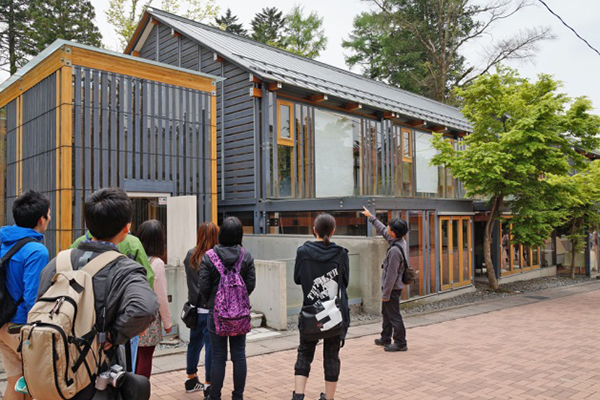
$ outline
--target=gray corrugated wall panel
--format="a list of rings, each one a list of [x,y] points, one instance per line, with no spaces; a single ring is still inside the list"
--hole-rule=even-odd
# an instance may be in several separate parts
[[[132,84],[132,79],[126,76],[125,81],[125,111],[123,113],[126,117],[126,130],[127,134],[126,147],[126,162],[127,164],[125,176],[128,179],[133,179],[135,178],[133,165],[134,161],[134,148],[133,139],[134,135],[133,128],[133,117],[131,113],[133,111]]]
[[[74,169],[74,186],[76,189],[83,188],[83,181],[82,158],[83,157],[82,142],[83,135],[82,128],[82,92],[81,88],[82,82],[81,78],[82,74],[81,68],[75,66],[74,70],[75,74],[75,93],[74,115],[75,119],[74,130],[74,147],[75,147],[73,163]],[[73,195],[75,200],[74,209],[74,228],[76,228],[83,225],[83,201],[81,193],[79,190],[75,190]]]
[[[157,178],[156,168],[157,164],[156,138],[157,130],[156,128],[157,124],[157,118],[154,117],[157,115],[157,85],[153,82],[149,82],[148,86],[149,90],[150,102],[149,114],[145,117],[149,122],[149,126],[145,132],[146,138],[148,138],[149,142],[146,146],[146,150],[149,156],[149,163],[146,161],[145,165],[148,170],[145,174],[151,180],[156,180]]]
[[[84,149],[83,163],[82,166],[84,173],[84,180],[85,196],[91,192],[91,178],[92,170],[91,165],[87,164],[91,161],[92,132],[91,115],[91,84],[90,86],[91,75],[89,69],[85,69],[84,80],[85,78],[84,87],[84,99],[82,107],[84,114],[84,132],[82,144]]]
[[[179,104],[178,117],[179,121],[178,126],[179,126],[177,143],[178,147],[178,191],[180,195],[185,194],[185,188],[184,184],[185,182],[184,161],[185,157],[184,152],[184,142],[185,132],[184,119],[185,107],[183,91],[178,91],[178,106]]]
[[[99,71],[95,70],[93,72],[93,103],[92,107],[93,117],[93,159],[90,160],[91,164],[100,166],[100,168],[93,168],[93,177],[92,190],[100,189],[101,185],[100,178],[101,163],[100,152],[100,103],[99,105],[100,97],[100,82]]]
[[[164,137],[163,122],[163,118],[158,118],[157,123],[158,132],[157,135],[157,142],[156,149],[158,154],[157,161],[157,175],[159,180],[165,179],[164,174]],[[165,109],[164,104],[164,87],[162,83],[159,83],[157,86],[158,93],[157,94],[157,111],[159,115],[164,115],[163,113]]]
[[[125,133],[126,128],[125,125],[125,113],[121,111],[122,112],[117,112],[119,124],[118,134],[119,146],[119,180],[118,185],[121,186],[125,183],[126,163],[128,158],[127,155],[127,145]],[[125,103],[125,92],[126,84],[122,76],[119,80],[118,91],[119,89],[119,104],[123,107]]]
[[[149,135],[148,132],[148,121],[147,117],[148,113],[148,108],[151,94],[149,89],[150,85],[148,81],[144,80],[138,87],[141,91],[136,97],[140,103],[136,110],[139,110],[141,114],[141,129],[137,128],[137,138],[138,142],[136,145],[136,149],[138,153],[139,166],[136,167],[138,172],[136,176],[137,179],[149,179],[148,174],[148,156],[147,139]],[[139,120],[138,121],[138,125],[140,125]]]
[[[109,161],[109,139],[108,135],[109,129],[109,112],[108,97],[109,93],[108,82],[108,73],[104,72],[103,71],[101,80],[102,86],[101,98],[102,122],[102,168],[101,172],[102,176],[102,187],[109,187],[109,170],[110,166]]]
[[[110,186],[119,186],[117,175],[119,162],[117,132],[117,123],[118,119],[117,110],[117,88],[116,75],[111,73],[110,86],[110,109],[111,133],[110,144],[111,148],[110,157]]]
[[[134,79],[132,103],[134,107],[133,111],[131,115],[134,125],[133,129],[134,133],[134,145],[132,150],[134,155],[134,166],[132,179],[142,179],[141,173],[142,161],[142,125],[139,117],[143,110],[143,106],[144,102],[141,93],[141,89],[142,85],[139,79]]]

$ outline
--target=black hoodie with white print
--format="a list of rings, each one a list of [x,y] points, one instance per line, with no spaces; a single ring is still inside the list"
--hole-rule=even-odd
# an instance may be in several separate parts
[[[308,241],[298,248],[295,264],[294,275],[295,283],[302,286],[303,294],[303,305],[312,305],[319,301],[333,300],[339,293],[339,286],[340,278],[342,283],[340,303],[345,328],[342,337],[345,337],[345,333],[350,321],[347,293],[346,289],[349,283],[349,258],[347,249],[332,243],[326,245],[321,241]]]

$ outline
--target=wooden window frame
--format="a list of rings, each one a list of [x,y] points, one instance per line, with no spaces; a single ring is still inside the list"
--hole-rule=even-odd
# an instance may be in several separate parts
[[[277,144],[287,146],[294,147],[295,143],[295,123],[294,116],[295,104],[292,102],[281,100],[277,100]],[[289,122],[290,130],[290,138],[281,138],[281,106],[287,106],[290,111],[290,124]]]
[[[501,272],[501,276],[508,276],[513,274],[525,272],[535,270],[541,268],[541,246],[537,246],[534,248],[529,248],[529,265],[524,265],[524,259],[523,255],[526,250],[524,245],[518,244],[519,248],[518,249],[520,260],[520,267],[515,269],[514,263],[515,249],[515,244],[512,244],[513,234],[512,236],[513,223],[509,223],[509,243],[510,248],[509,255],[509,271]],[[533,251],[537,251],[538,257],[538,263],[535,265],[533,265]],[[512,218],[512,216],[504,216],[503,218],[508,220]],[[502,252],[502,244],[500,241],[500,255]]]
[[[412,163],[413,161],[413,131],[409,129],[405,128],[401,128],[401,147],[402,161]],[[405,155],[405,133],[408,133],[408,141],[409,155],[407,158]]]
[[[473,253],[472,242],[472,223],[471,217],[457,216],[445,216],[439,218],[439,247],[438,251],[440,259],[440,290],[443,291],[470,285],[472,284],[472,273],[473,269],[472,258]],[[448,224],[448,263],[449,283],[444,285],[442,276],[444,267],[443,262],[443,244],[442,228],[444,222]],[[461,268],[458,269],[459,274],[457,283],[454,280],[454,255],[453,250],[455,241],[457,242],[457,246],[459,253],[459,263]],[[465,223],[467,224],[467,247],[469,255],[467,260],[464,259],[463,249],[465,240],[462,228]],[[454,238],[453,231],[453,225],[455,222],[457,225],[458,238]],[[469,276],[467,277],[464,276],[464,268],[466,262],[468,264]]]

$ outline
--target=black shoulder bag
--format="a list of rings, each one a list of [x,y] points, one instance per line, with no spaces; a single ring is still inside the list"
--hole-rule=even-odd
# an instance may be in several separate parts
[[[13,318],[19,306],[23,301],[23,297],[15,301],[8,291],[6,283],[6,271],[9,265],[10,259],[24,246],[28,243],[38,241],[32,238],[23,238],[13,245],[4,256],[0,259],[0,327],[1,327]]]

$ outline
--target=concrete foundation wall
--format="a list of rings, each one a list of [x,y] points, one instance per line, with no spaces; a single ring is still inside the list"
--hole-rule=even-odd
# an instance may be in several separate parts
[[[379,313],[381,301],[381,265],[385,256],[388,246],[387,242],[381,238],[375,238],[340,236],[334,237],[335,243],[348,249],[350,257],[358,260],[358,268],[351,268],[351,272],[359,275],[351,278],[351,286],[356,284],[360,297],[362,298],[364,311],[370,313]],[[294,263],[290,261],[295,259],[297,248],[308,240],[313,240],[313,236],[303,235],[244,235],[243,246],[252,254],[255,259],[266,260],[287,260],[287,268],[293,268]],[[288,286],[294,283],[287,282]],[[288,270],[288,279],[290,275]]]
[[[286,263],[281,261],[269,261],[255,260],[256,278],[256,287],[250,298],[253,311],[259,312],[264,314],[267,326],[274,329],[283,330],[287,330],[287,302],[286,279]]]

